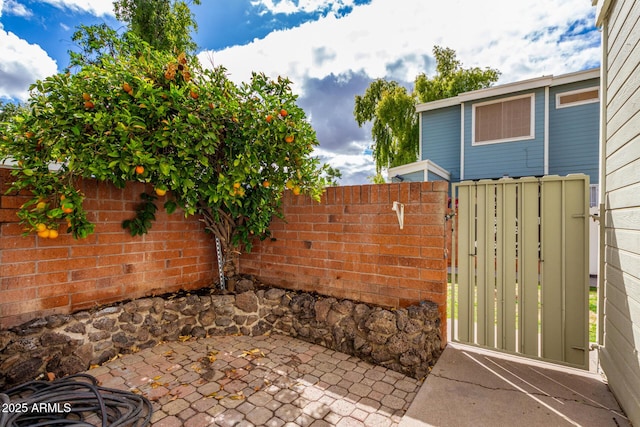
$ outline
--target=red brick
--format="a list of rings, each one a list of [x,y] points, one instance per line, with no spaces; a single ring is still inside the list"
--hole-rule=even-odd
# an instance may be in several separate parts
[[[20,276],[27,275],[35,273],[35,263],[31,262],[24,263],[0,264],[0,276],[3,277],[16,276]]]
[[[44,298],[39,300],[40,304],[40,308],[43,310],[48,310],[53,308],[64,307],[69,307],[69,295],[59,295],[54,297]]]
[[[66,258],[57,260],[43,261],[37,262],[37,268],[38,274],[63,271],[67,271],[83,269],[90,269],[95,267],[96,265],[97,258],[93,257],[86,257],[84,258]]]
[[[9,290],[4,290],[0,292],[1,299],[3,303],[17,303],[31,300],[35,298],[37,293],[37,288],[33,287],[25,288]]]
[[[28,261],[45,260],[67,258],[69,254],[69,249],[66,247],[59,248],[32,249],[28,250],[21,249],[19,250],[3,250],[0,259],[2,263],[24,262]]]

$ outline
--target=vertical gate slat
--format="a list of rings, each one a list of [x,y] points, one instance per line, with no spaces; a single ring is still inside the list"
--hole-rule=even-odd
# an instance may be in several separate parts
[[[487,239],[487,228],[486,207],[487,203],[486,192],[486,182],[480,181],[477,187],[477,191],[476,214],[477,218],[476,223],[476,246],[477,248],[475,260],[476,264],[476,278],[475,301],[477,321],[476,322],[476,343],[480,345],[487,345],[486,334],[486,320],[487,316],[486,307],[487,303],[486,298],[486,273],[485,275],[487,253],[486,249]]]
[[[485,289],[485,304],[486,310],[485,321],[486,345],[491,346],[495,346],[495,318],[496,314],[495,307],[495,290],[496,268],[495,255],[496,245],[495,234],[496,230],[495,221],[496,204],[495,193],[496,186],[494,182],[490,182],[485,185],[486,196],[485,197],[486,202],[485,209],[486,226],[485,231],[486,240],[485,251],[485,277],[484,281]]]
[[[565,249],[566,253],[565,276],[565,361],[572,364],[588,364],[588,311],[582,308],[588,305],[588,252],[589,212],[588,208],[589,192],[588,176],[583,179],[577,177],[565,180],[565,191],[566,205],[565,219],[566,235],[571,237],[566,239]]]
[[[564,327],[562,317],[563,296],[561,279],[564,275],[563,271],[562,252],[565,231],[562,227],[562,181],[558,181],[557,176],[552,179],[543,178],[541,223],[542,231],[542,281],[541,285],[542,297],[542,357],[554,360],[563,360],[563,333]]]
[[[472,325],[471,324],[473,317],[469,315],[470,307],[470,299],[469,295],[472,281],[471,283],[470,277],[472,268],[471,263],[472,243],[471,210],[474,205],[474,201],[472,197],[471,187],[467,185],[457,185],[459,203],[458,240],[458,249],[459,253],[458,264],[459,271],[458,278],[458,308],[457,337],[460,341],[469,342],[471,337],[470,333]]]
[[[539,205],[539,182],[535,179],[523,179],[521,186],[519,221],[519,229],[521,238],[519,242],[519,269],[521,269],[520,298],[518,309],[519,313],[521,353],[534,356],[539,356],[538,347],[539,338],[538,327],[539,318],[538,265],[538,251],[539,235],[538,231]]]
[[[505,183],[504,189],[503,222],[502,226],[503,230],[503,292],[504,298],[503,339],[504,345],[503,349],[511,351],[518,351],[516,337],[516,288],[517,284],[516,271],[517,258],[516,255],[516,247],[517,225],[516,220],[517,188],[517,184],[513,183]]]
[[[496,348],[505,348],[504,337],[504,271],[505,267],[504,252],[504,192],[505,183],[499,183],[496,187],[496,204],[495,209],[496,237],[496,265],[495,270],[496,276],[495,280],[496,308],[495,321],[496,325],[495,332]]]

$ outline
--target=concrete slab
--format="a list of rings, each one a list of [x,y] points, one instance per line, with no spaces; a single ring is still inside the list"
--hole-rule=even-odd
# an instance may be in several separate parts
[[[450,343],[442,354],[400,423],[399,427],[443,426],[572,426],[631,426],[602,377],[598,374],[481,349],[457,343]]]

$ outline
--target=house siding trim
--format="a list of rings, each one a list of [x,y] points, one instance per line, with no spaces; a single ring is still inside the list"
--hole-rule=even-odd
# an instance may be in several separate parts
[[[464,167],[465,161],[465,104],[464,102],[459,105],[461,105],[460,132],[461,136],[460,141],[461,146],[460,165],[460,180],[465,180],[465,171]]]
[[[423,177],[422,181],[429,181],[429,173],[432,173],[449,182],[451,178],[449,171],[448,171],[437,164],[428,159],[388,169],[388,177],[391,179],[397,176],[409,175],[418,172],[423,172]]]
[[[549,121],[550,116],[549,112],[549,105],[550,95],[549,97],[550,88],[545,86],[544,98],[545,96],[544,109],[544,126],[543,149],[543,164],[544,174],[547,175],[549,174]]]

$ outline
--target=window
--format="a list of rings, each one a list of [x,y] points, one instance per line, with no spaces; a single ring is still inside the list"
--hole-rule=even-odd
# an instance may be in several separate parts
[[[473,105],[472,126],[472,144],[483,144],[530,139],[534,138],[534,94],[527,95]]]
[[[599,88],[595,87],[590,88],[560,93],[556,94],[556,107],[557,109],[597,102],[599,101]]]

